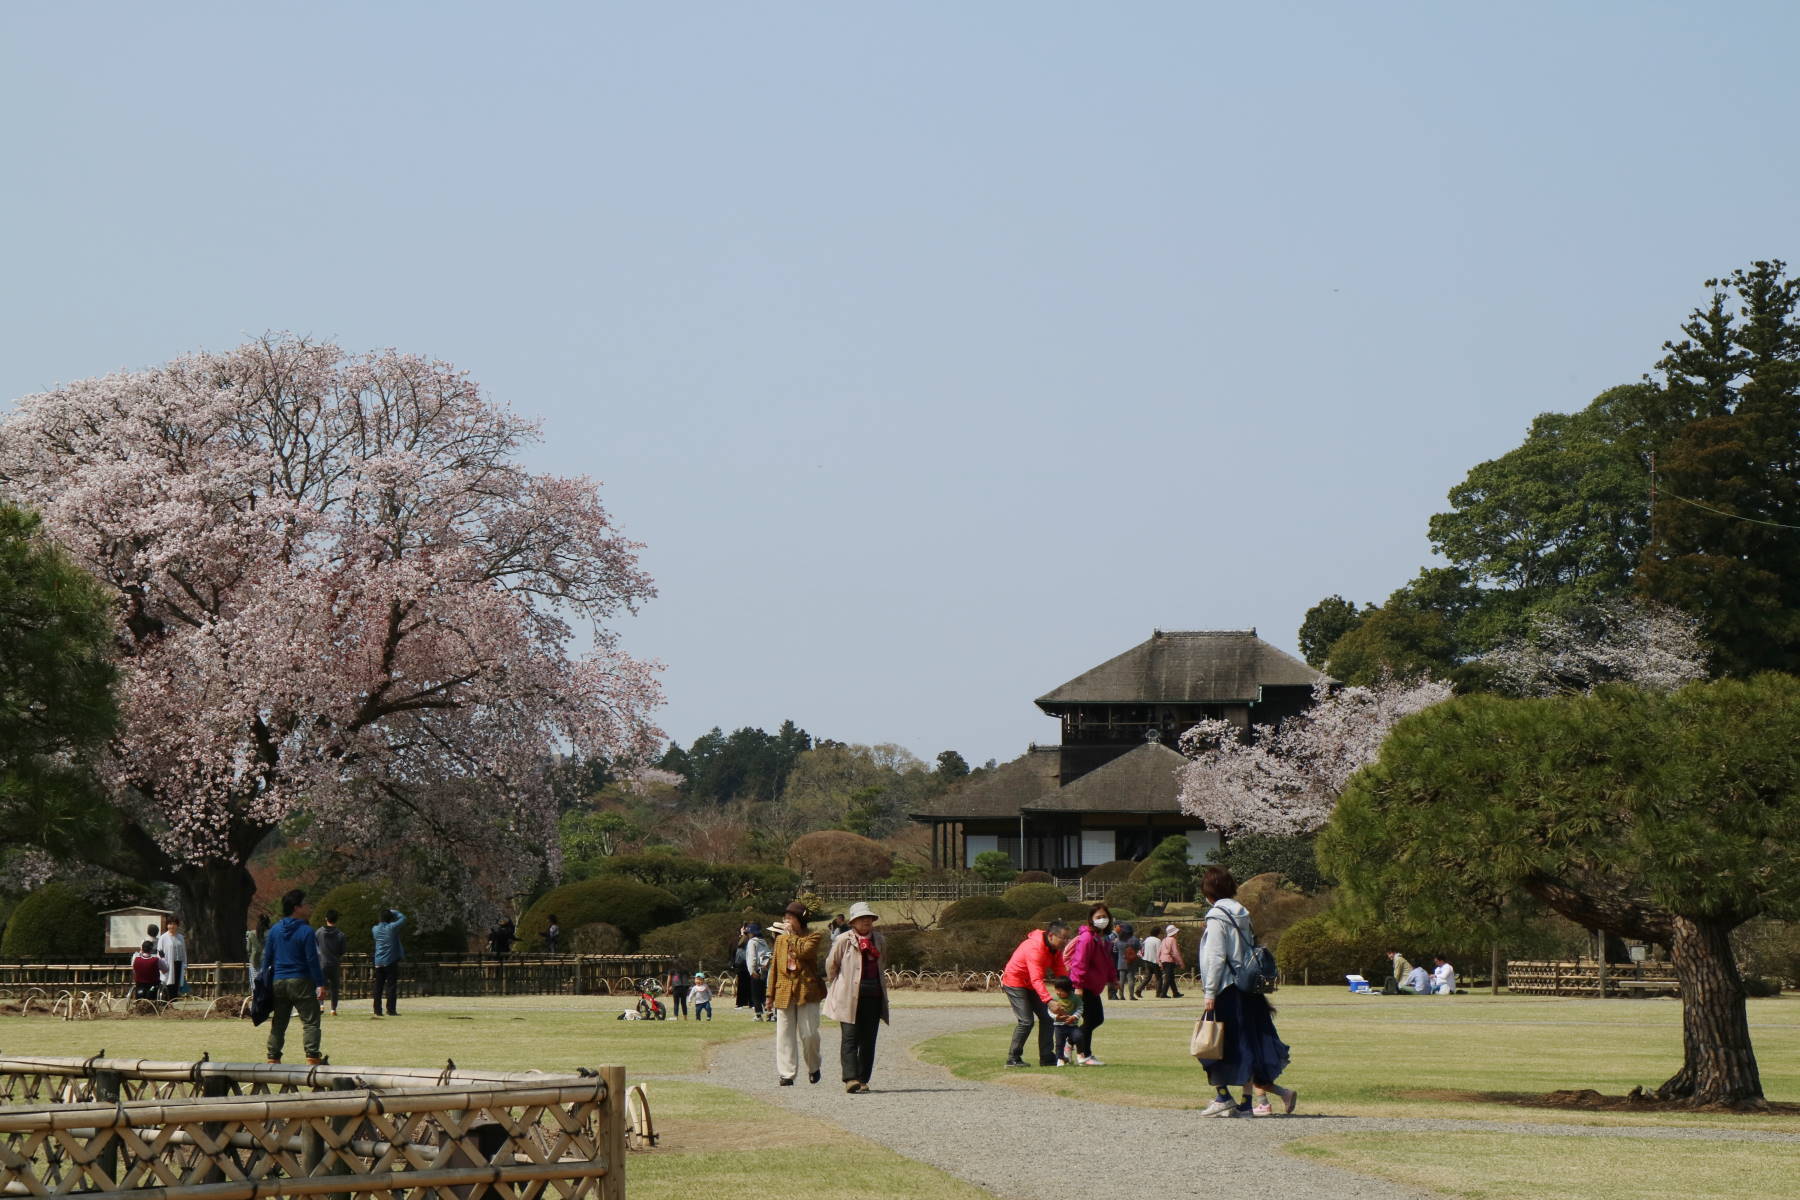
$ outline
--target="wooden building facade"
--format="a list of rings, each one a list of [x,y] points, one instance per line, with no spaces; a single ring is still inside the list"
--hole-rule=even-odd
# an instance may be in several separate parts
[[[1154,632],[1150,639],[1036,699],[1039,709],[1060,721],[1061,739],[1057,746],[1031,746],[1024,755],[959,785],[911,815],[932,828],[933,866],[969,867],[984,850],[1004,851],[1019,869],[1043,870],[1062,877],[1079,876],[1086,868],[1116,859],[1141,859],[1163,838],[1175,833],[1189,837],[1193,861],[1204,861],[1219,844],[1218,835],[1179,809],[1176,773],[1186,760],[1176,751],[1180,736],[1202,719],[1225,719],[1243,728],[1276,723],[1309,707],[1315,685],[1332,680],[1248,631]]]

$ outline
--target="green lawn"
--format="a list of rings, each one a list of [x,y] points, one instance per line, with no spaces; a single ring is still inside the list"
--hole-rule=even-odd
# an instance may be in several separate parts
[[[1654,1086],[1673,1073],[1680,1061],[1680,1005],[1670,1000],[1592,1000],[1472,995],[1452,997],[1353,997],[1334,988],[1288,988],[1277,994],[1278,1025],[1294,1056],[1283,1082],[1300,1089],[1306,1110],[1366,1115],[1519,1119],[1526,1112],[1506,1102],[1506,1096],[1582,1087],[1619,1095],[1636,1085]],[[936,1038],[921,1047],[922,1056],[963,1076],[1106,1101],[1166,1107],[1199,1107],[1209,1096],[1200,1067],[1184,1053],[1198,1005],[1188,1001],[1166,1004],[1145,1000],[1129,1007],[1156,1019],[1111,1021],[1097,1034],[1096,1051],[1109,1065],[1100,1069],[1004,1071],[1006,1024],[998,1011],[994,1027]],[[1771,1100],[1800,1101],[1800,998],[1751,1000],[1751,1023],[1766,1092]],[[1620,1114],[1531,1109],[1530,1119],[1617,1123],[1734,1121],[1734,1117],[1702,1114]],[[1757,1128],[1800,1128],[1800,1117],[1759,1117]]]
[[[1360,1173],[1469,1200],[1540,1200],[1548,1195],[1568,1200],[1641,1200],[1645,1197],[1678,1196],[1686,1200],[1734,1200],[1791,1195],[1800,1173],[1800,1146],[1725,1142],[1659,1141],[1607,1136],[1575,1138],[1476,1132],[1434,1132],[1430,1133],[1379,1133],[1311,1138],[1289,1144],[1288,1151]]]
[[[766,1034],[771,1030],[727,1009],[714,1021],[623,1022],[615,1016],[630,1004],[626,997],[523,997],[506,1000],[424,999],[403,1002],[400,1017],[373,1020],[362,1005],[341,1005],[339,1016],[323,1018],[323,1049],[336,1066],[441,1066],[447,1058],[464,1067],[503,1070],[570,1070],[583,1065],[624,1064],[630,1077],[702,1071],[706,1047],[717,1042]],[[0,1053],[15,1055],[92,1055],[103,1048],[110,1056],[190,1061],[207,1051],[215,1061],[262,1061],[267,1028],[232,1019],[127,1018],[69,1022],[35,1013],[28,1017],[0,1015]],[[284,1059],[303,1062],[299,1022],[290,1025]]]

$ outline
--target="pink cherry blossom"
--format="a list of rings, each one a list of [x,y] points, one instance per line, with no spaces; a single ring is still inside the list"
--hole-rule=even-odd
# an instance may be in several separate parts
[[[660,698],[655,666],[622,653],[612,622],[655,593],[631,542],[612,525],[591,480],[530,474],[517,460],[538,429],[484,396],[473,380],[447,364],[389,350],[352,357],[332,345],[284,335],[26,396],[0,425],[0,488],[43,514],[46,531],[118,593],[124,724],[101,769],[140,867],[199,896],[196,872],[237,869],[270,828],[300,813],[314,838],[345,845],[425,847],[465,869],[469,885],[501,896],[554,852],[554,808],[543,773],[552,753],[567,748],[629,760],[646,756],[660,736],[647,717]],[[593,640],[589,653],[568,651],[577,626]]]

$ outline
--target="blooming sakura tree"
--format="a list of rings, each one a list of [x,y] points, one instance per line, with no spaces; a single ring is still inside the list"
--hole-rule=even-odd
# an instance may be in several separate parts
[[[1222,720],[1203,721],[1182,735],[1182,750],[1193,760],[1178,771],[1182,811],[1203,819],[1210,828],[1227,833],[1248,832],[1285,836],[1312,834],[1326,823],[1351,775],[1375,759],[1389,730],[1402,718],[1451,697],[1451,685],[1432,679],[1405,681],[1389,678],[1372,687],[1346,687],[1333,692],[1326,683],[1315,686],[1313,707],[1274,726],[1253,726],[1245,736],[1236,724]]]
[[[1619,598],[1569,614],[1537,614],[1527,635],[1501,646],[1477,659],[1492,670],[1497,689],[1519,696],[1547,696],[1588,692],[1604,682],[1623,682],[1654,692],[1667,692],[1707,677],[1708,657],[1697,618],[1657,603]]]
[[[545,771],[558,744],[626,760],[647,756],[659,735],[646,718],[659,699],[653,666],[625,656],[605,623],[655,593],[631,543],[615,530],[590,480],[530,474],[515,459],[537,430],[484,397],[475,383],[449,365],[391,351],[351,357],[330,344],[273,336],[224,353],[197,353],[153,369],[89,379],[24,399],[0,426],[0,488],[42,512],[45,530],[118,595],[123,731],[111,741],[100,771],[120,819],[117,841],[90,849],[103,866],[178,886],[202,954],[235,954],[254,887],[244,861],[277,823],[300,815],[315,840],[405,851],[451,872],[448,884],[502,895],[554,850],[554,812]],[[573,657],[566,648],[577,620],[593,630],[593,651]]]

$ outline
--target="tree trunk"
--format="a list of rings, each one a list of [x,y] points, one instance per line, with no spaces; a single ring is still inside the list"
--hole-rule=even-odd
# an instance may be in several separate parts
[[[1669,952],[1682,990],[1684,1062],[1683,1069],[1657,1089],[1662,1099],[1687,1099],[1696,1105],[1763,1106],[1763,1092],[1748,1029],[1745,993],[1729,942],[1729,925],[1675,918]]]
[[[212,961],[241,962],[245,954],[245,933],[248,927],[248,912],[256,890],[255,880],[246,867],[240,864],[209,863],[201,866],[182,866],[176,870],[174,882],[181,896],[181,916],[186,926],[187,951],[190,962]]]

